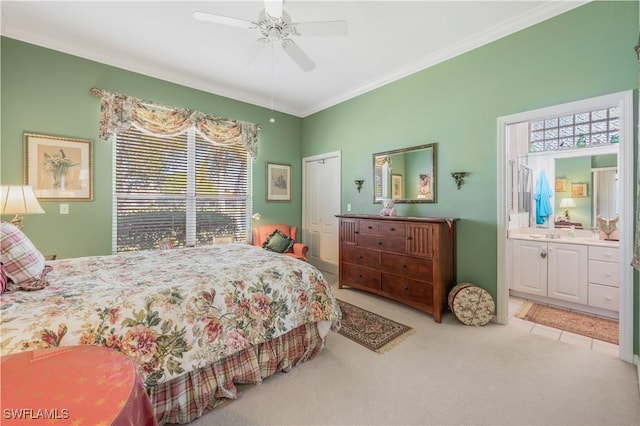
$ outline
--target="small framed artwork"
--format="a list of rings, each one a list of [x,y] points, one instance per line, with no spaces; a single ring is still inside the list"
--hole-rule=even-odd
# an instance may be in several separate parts
[[[555,192],[566,192],[567,190],[567,179],[565,178],[558,178],[560,179],[555,179]]]
[[[587,183],[573,183],[571,186],[571,194],[572,198],[582,198],[587,197]]]
[[[403,199],[403,178],[401,174],[391,174],[391,198],[395,200],[396,199]]]
[[[66,200],[89,201],[93,200],[93,169],[92,140],[71,138],[30,133],[24,133],[25,156],[24,161],[25,184],[32,186],[35,196],[41,200]]]
[[[291,165],[287,164],[271,163],[267,163],[266,172],[266,197],[267,201],[291,201]]]

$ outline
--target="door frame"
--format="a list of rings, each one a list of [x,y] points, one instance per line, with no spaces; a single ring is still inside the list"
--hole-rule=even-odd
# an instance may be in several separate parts
[[[306,204],[307,206],[306,190],[307,178],[306,163],[311,162],[315,162],[324,160],[328,158],[332,158],[337,157],[339,165],[338,170],[338,175],[337,177],[339,184],[335,190],[338,194],[333,194],[338,197],[338,206],[339,210],[342,202],[342,162],[341,151],[339,150],[306,157],[302,158],[302,223],[301,235],[306,235],[307,225],[307,217]],[[338,266],[336,263],[335,267],[335,271],[327,271],[337,274]],[[334,214],[339,214],[342,212],[338,211]],[[308,244],[310,242],[304,242]]]
[[[619,322],[620,332],[619,357],[626,362],[633,363],[633,269],[630,265],[633,252],[633,227],[635,219],[633,212],[634,182],[633,176],[634,158],[633,148],[634,144],[633,131],[633,92],[630,90],[538,109],[497,118],[497,151],[498,156],[497,191],[497,310],[496,321],[500,324],[508,325],[509,274],[508,269],[510,263],[507,236],[509,211],[507,206],[508,194],[507,180],[508,172],[509,146],[506,127],[513,124],[613,105],[618,105],[621,109],[621,141],[618,154],[618,168],[621,179],[620,188],[621,216],[625,218],[620,227],[620,235],[628,236],[620,241],[620,288]]]

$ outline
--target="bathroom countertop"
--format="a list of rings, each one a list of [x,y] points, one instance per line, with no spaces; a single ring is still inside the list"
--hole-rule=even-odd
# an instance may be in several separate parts
[[[509,230],[508,235],[508,239],[514,239],[535,241],[548,242],[594,246],[617,248],[619,247],[619,241],[613,241],[596,239],[592,239],[590,235],[592,231],[587,231],[575,230],[576,237],[568,237],[569,231],[564,229],[561,230],[555,229],[526,228],[524,229]],[[553,238],[546,235],[553,234]]]

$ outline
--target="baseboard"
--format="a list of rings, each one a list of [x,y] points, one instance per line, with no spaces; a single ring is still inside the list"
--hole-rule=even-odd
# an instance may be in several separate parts
[[[634,357],[634,363],[636,366],[637,373],[638,377],[638,381],[639,389],[640,391],[640,356],[637,354],[635,354]]]

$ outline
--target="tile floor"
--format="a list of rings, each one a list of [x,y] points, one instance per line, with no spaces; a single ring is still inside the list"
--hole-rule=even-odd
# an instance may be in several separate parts
[[[608,354],[617,357],[619,356],[619,346],[617,345],[569,332],[534,323],[515,317],[520,307],[526,300],[521,298],[509,296],[509,325],[525,329],[534,334],[545,336],[555,340],[585,347],[592,350]]]

